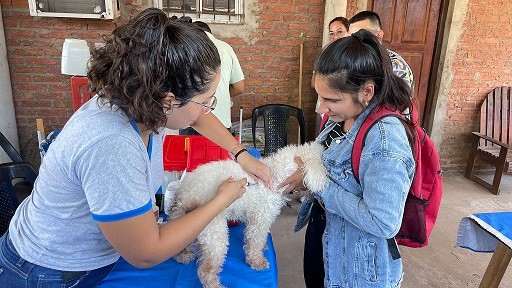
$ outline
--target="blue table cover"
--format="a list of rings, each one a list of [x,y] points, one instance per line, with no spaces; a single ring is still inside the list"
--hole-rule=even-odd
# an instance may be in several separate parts
[[[186,265],[178,262],[172,258],[160,264],[148,269],[139,269],[131,265],[121,257],[111,272],[99,287],[106,288],[118,287],[121,288],[132,288],[155,287],[159,288],[184,287],[189,288],[202,287],[197,275],[197,260]],[[278,277],[276,256],[270,232],[267,239],[267,249],[263,252],[270,264],[269,269],[263,270],[253,270],[249,265],[245,263],[245,257],[243,249],[243,234],[244,224],[239,224],[229,228],[229,246],[227,256],[220,275],[222,285],[226,287],[233,288],[239,287],[248,288],[255,287],[278,288]]]
[[[491,212],[489,213],[476,213],[462,219],[460,223],[457,238],[457,242],[456,246],[469,249],[476,252],[493,252],[499,240],[512,249],[512,212]]]

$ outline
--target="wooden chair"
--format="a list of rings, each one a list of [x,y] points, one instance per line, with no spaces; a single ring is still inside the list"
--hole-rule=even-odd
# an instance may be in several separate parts
[[[511,123],[512,107],[511,95],[512,91],[512,87],[498,87],[488,94],[481,107],[480,116],[480,132],[472,132],[470,152],[465,173],[465,177],[472,180],[488,189],[496,195],[500,192],[499,188],[503,172],[512,173],[512,151],[511,147],[512,143],[512,127]],[[476,156],[481,160],[496,168],[492,184],[473,174]]]

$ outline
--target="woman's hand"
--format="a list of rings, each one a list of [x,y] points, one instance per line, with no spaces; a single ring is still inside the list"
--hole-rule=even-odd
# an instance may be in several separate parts
[[[244,152],[239,155],[236,160],[242,167],[246,172],[254,176],[254,177],[263,181],[265,186],[271,189],[272,185],[272,180],[270,171],[268,167],[257,159],[255,158],[247,152]]]
[[[222,197],[226,202],[226,207],[242,196],[246,191],[246,187],[247,179],[243,178],[235,181],[232,177],[225,180],[218,186],[217,191],[217,197]]]
[[[303,168],[304,164],[300,157],[295,157],[295,159],[294,160],[298,167],[296,172],[295,172],[281,183],[279,184],[278,189],[279,189],[288,185],[288,186],[283,192],[283,194],[287,194],[296,191],[306,190],[307,188],[304,186],[303,181]]]

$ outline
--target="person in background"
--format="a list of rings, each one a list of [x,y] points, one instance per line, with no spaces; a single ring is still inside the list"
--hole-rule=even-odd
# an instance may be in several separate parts
[[[364,29],[349,36],[335,41],[324,49],[315,65],[316,76],[315,85],[319,100],[317,112],[329,115],[329,121],[316,140],[327,147],[322,156],[330,180],[322,192],[313,195],[315,200],[305,200],[300,209],[296,231],[307,224],[304,253],[304,276],[307,287],[400,287],[402,279],[402,263],[400,259],[394,260],[387,241],[397,242],[393,239],[400,227],[406,198],[414,176],[415,164],[410,143],[414,143],[413,128],[411,120],[401,120],[395,117],[386,117],[377,121],[368,131],[360,160],[359,183],[355,180],[351,165],[351,153],[356,135],[367,116],[380,107],[401,111],[412,108],[410,87],[394,74],[388,54],[375,35]],[[288,185],[283,193],[307,189],[303,183],[303,170],[299,170],[281,183],[280,188]],[[297,165],[302,166],[300,159],[296,159]]]
[[[192,18],[188,16],[182,16],[178,18],[171,17],[171,20],[176,20],[180,22],[188,23],[192,23]]]
[[[196,21],[192,24],[204,31],[216,46],[220,56],[221,62],[220,82],[215,93],[218,101],[217,106],[213,113],[224,125],[226,128],[230,129],[232,124],[231,121],[231,108],[232,98],[241,94],[245,91],[244,76],[240,63],[232,47],[227,43],[214,37],[209,26],[205,23],[201,21]]]
[[[348,30],[349,32],[349,21],[347,18],[339,16],[334,18],[330,21],[328,26],[329,32],[328,31],[329,39],[330,43],[340,38],[345,37],[349,35]],[[315,71],[313,70],[311,81],[311,87],[314,88],[315,76]]]
[[[341,17],[336,17],[332,19],[329,23],[328,28],[329,26],[329,34],[328,32],[330,42],[332,42],[340,38],[346,37],[346,36],[350,35],[348,31],[349,31],[349,25],[350,23],[348,19],[340,16]]]
[[[349,30],[349,34],[353,34],[362,29],[365,29],[375,34],[381,43],[384,35],[384,33],[382,29],[381,22],[379,15],[375,12],[371,11],[361,11],[353,16],[350,20]],[[387,49],[392,65],[394,73],[401,78],[413,89],[414,85],[413,73],[411,68],[401,55],[391,50]]]
[[[215,94],[218,101],[217,106],[213,113],[229,131],[232,125],[231,120],[231,112],[232,102],[231,98],[241,94],[245,91],[244,76],[240,63],[232,47],[227,43],[214,37],[211,33],[210,27],[205,23],[201,21],[195,21],[192,25],[204,31],[216,46],[221,58],[221,78]],[[179,131],[179,135],[201,135],[199,133],[190,127]]]
[[[73,114],[49,149],[43,161],[31,195],[22,202],[16,211],[8,230],[0,239],[0,287],[65,287],[86,288],[97,287],[121,256],[134,266],[141,268],[151,267],[174,256],[195,239],[211,220],[245,192],[246,179],[226,179],[217,189],[217,194],[213,199],[178,219],[159,226],[152,210],[152,198],[163,182],[163,128],[178,129],[191,126],[224,148],[236,155],[235,159],[244,169],[270,186],[270,173],[268,168],[249,154],[210,112],[216,107],[215,91],[220,79],[220,58],[215,46],[203,32],[187,24],[171,20],[161,9],[149,8],[140,13],[126,24],[115,29],[106,41],[105,46],[92,51],[88,73],[91,89],[96,95]]]

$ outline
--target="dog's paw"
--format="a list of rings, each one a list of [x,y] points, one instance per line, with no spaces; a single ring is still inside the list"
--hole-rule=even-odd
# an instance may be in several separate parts
[[[195,257],[195,255],[193,251],[189,249],[182,250],[179,254],[174,257],[175,260],[181,263],[186,264],[190,263]]]
[[[247,263],[251,266],[252,269],[259,270],[264,270],[269,268],[269,263],[265,257],[263,256],[259,257],[254,257],[246,259]]]
[[[209,265],[208,265],[203,262],[199,267],[198,272],[198,276],[204,288],[223,288],[225,287],[221,285],[220,280],[218,273],[220,273],[220,268],[218,267],[213,267]]]

